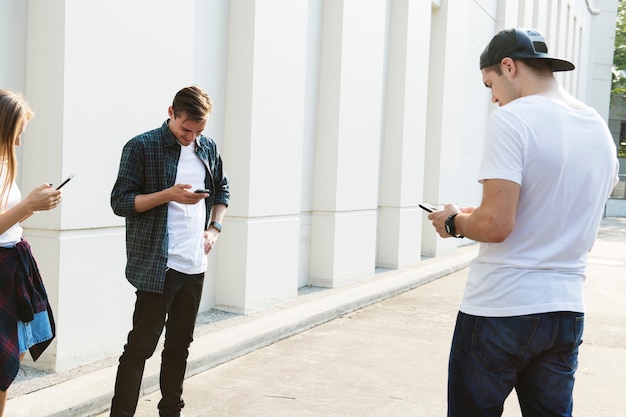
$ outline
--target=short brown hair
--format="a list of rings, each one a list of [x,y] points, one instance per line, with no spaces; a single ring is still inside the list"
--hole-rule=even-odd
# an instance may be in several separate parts
[[[172,105],[172,109],[175,117],[186,115],[190,120],[198,121],[207,119],[213,108],[212,101],[208,94],[199,87],[194,85],[194,86],[185,87],[176,93]]]

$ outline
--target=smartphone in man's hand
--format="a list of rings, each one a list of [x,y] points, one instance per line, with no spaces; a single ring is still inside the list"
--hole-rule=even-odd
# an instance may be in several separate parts
[[[420,202],[419,207],[428,212],[431,213],[437,210],[438,210],[435,206],[427,203],[421,203]]]

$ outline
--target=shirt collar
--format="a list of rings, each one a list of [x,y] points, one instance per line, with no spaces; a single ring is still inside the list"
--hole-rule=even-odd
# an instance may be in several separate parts
[[[170,119],[167,119],[163,124],[161,128],[161,130],[164,140],[164,146],[169,147],[167,146],[172,146],[177,144],[180,145],[180,144],[173,134],[169,128],[169,123]]]

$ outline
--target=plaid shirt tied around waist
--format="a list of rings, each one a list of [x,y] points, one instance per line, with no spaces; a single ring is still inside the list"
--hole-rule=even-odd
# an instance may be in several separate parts
[[[6,391],[15,378],[20,368],[17,326],[18,321],[28,322],[33,320],[34,314],[43,311],[48,311],[53,338],[32,346],[29,351],[35,362],[50,344],[55,335],[55,327],[52,312],[48,300],[45,288],[29,244],[23,240],[17,244],[15,248],[0,248],[0,386],[1,390]]]

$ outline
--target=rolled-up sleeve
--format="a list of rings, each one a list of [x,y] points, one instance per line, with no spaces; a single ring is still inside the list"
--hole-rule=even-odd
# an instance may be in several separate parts
[[[123,148],[118,175],[111,194],[111,206],[114,213],[119,216],[126,217],[133,217],[138,215],[135,209],[135,198],[145,186],[142,181],[145,176],[143,171],[145,166],[143,159],[143,153],[141,144],[139,142],[130,140]]]
[[[214,178],[213,182],[215,185],[213,204],[223,204],[227,206],[229,205],[230,197],[230,186],[228,178],[223,168],[222,159],[218,153],[217,158],[216,168],[214,171]]]

